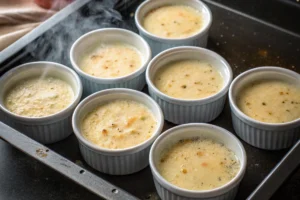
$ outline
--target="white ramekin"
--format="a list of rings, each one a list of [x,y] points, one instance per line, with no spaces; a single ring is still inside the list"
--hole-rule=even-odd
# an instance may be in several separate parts
[[[243,178],[246,169],[246,165],[247,161],[246,153],[242,144],[233,134],[226,130],[220,127],[208,124],[198,123],[194,123],[190,124],[186,124],[174,127],[166,131],[159,136],[153,144],[150,151],[149,161],[156,189],[161,199],[166,200],[183,200],[194,199],[225,200],[234,199],[238,189],[240,183]],[[194,138],[195,137],[203,137],[217,141],[224,144],[228,148],[232,150],[240,161],[240,169],[236,176],[232,180],[226,184],[218,188],[210,190],[200,191],[196,191],[184,189],[174,185],[164,179],[159,173],[157,167],[157,163],[160,162],[161,154],[165,149],[173,145],[182,139]]]
[[[155,139],[158,137],[162,130],[164,122],[162,111],[155,101],[145,94],[141,92],[129,89],[115,88],[117,89],[109,89],[98,92],[87,97],[78,105],[74,112],[72,123],[74,132],[78,139],[81,153],[85,161],[92,167],[101,172],[114,175],[122,175],[131,174],[141,170],[148,165],[148,161],[150,148]],[[141,103],[148,107],[152,112],[157,121],[157,126],[155,131],[149,139],[139,145],[123,149],[112,149],[102,148],[90,142],[83,137],[80,130],[80,124],[86,114],[90,112],[98,106],[111,100],[122,99],[133,100]]]
[[[145,80],[145,71],[148,64],[151,58],[151,50],[147,42],[141,37],[137,34],[133,32],[124,29],[114,28],[103,28],[87,33],[79,38],[75,42],[72,46],[70,52],[70,58],[72,65],[75,70],[80,76],[82,80],[83,86],[83,95],[87,96],[95,92],[111,88],[128,88],[138,90],[142,90],[146,83]],[[102,78],[93,76],[88,74],[81,70],[78,64],[80,57],[84,55],[92,46],[103,43],[109,43],[112,42],[119,42],[127,44],[132,46],[136,48],[141,54],[143,61],[142,66],[136,71],[128,75],[116,78]]]
[[[195,46],[206,47],[209,31],[212,21],[212,15],[210,9],[202,2],[198,0],[148,0],[144,2],[137,8],[135,16],[135,23],[138,29],[140,34],[149,44],[151,48],[153,55],[154,56],[166,49],[178,46]],[[199,32],[194,35],[184,38],[175,39],[171,38],[165,38],[159,37],[145,30],[143,26],[143,20],[146,14],[152,10],[159,7],[166,5],[171,5],[173,4],[187,5],[194,8],[202,12],[204,19],[204,24],[202,28]]]
[[[150,96],[161,106],[166,120],[176,124],[179,124],[195,122],[209,122],[213,120],[222,112],[227,95],[226,95],[232,79],[232,70],[226,60],[214,52],[200,47],[177,47],[166,50],[162,52],[152,59],[148,66],[146,73],[146,80],[148,85]],[[217,93],[211,96],[205,98],[194,100],[186,100],[174,98],[167,95],[158,90],[154,85],[153,80],[157,71],[168,63],[184,59],[195,59],[208,62],[219,70],[224,80],[223,88]]]
[[[0,115],[4,122],[23,133],[41,143],[46,144],[57,142],[69,136],[72,132],[72,128],[71,119],[73,111],[81,99],[82,91],[82,85],[79,76],[72,70],[70,68],[60,64],[51,62],[30,62],[32,63],[27,63],[14,68],[3,75],[0,80],[0,84],[1,88],[0,93]],[[67,108],[55,114],[43,117],[26,117],[14,114],[5,107],[4,102],[7,91],[16,84],[23,81],[25,79],[32,77],[37,77],[40,76],[41,78],[44,76],[53,76],[65,81],[72,87],[74,94],[74,100]]]
[[[235,78],[230,87],[229,92],[229,101],[230,105],[233,124],[234,129],[238,136],[246,142],[256,147],[269,150],[277,150],[290,147],[291,146],[300,139],[300,118],[293,121],[284,123],[271,123],[261,122],[251,118],[244,114],[238,107],[236,101],[237,96],[240,90],[246,85],[254,81],[260,80],[271,79],[278,79],[299,85],[300,85],[300,75],[297,73],[290,70],[278,67],[259,67],[247,71],[241,74]]]

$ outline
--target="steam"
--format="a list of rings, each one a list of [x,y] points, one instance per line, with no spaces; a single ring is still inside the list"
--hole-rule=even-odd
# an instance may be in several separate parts
[[[60,63],[70,67],[71,65],[69,59],[69,53],[71,45],[81,36],[86,33],[90,31],[102,28],[112,27],[116,27],[128,29],[134,29],[134,25],[127,22],[122,19],[122,15],[116,10],[113,8],[120,2],[117,0],[110,0],[98,1],[94,0],[84,6],[80,9],[69,16],[60,23],[48,31],[43,35],[26,47],[26,51],[31,55],[31,60],[42,61],[51,61]]]

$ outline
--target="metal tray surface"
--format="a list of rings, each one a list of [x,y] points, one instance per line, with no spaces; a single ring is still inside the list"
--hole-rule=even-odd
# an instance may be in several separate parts
[[[257,66],[279,66],[300,72],[300,36],[223,6],[208,0],[204,0],[211,9],[213,16],[213,20],[208,43],[208,48],[220,54],[230,63],[235,77],[242,72]],[[16,54],[5,61],[0,67],[0,75],[14,66],[31,61],[45,60],[59,62],[71,67],[68,54],[71,44],[81,35],[91,30],[106,27],[120,27],[137,31],[133,21],[133,12],[138,4],[130,4],[130,7],[123,5],[121,13],[113,9],[114,4],[101,1],[92,1],[74,13],[32,42]],[[98,197],[30,157],[12,147],[0,139],[0,199],[50,199],[54,200],[69,199],[100,199]],[[121,176],[112,176],[99,173],[88,166],[83,160],[80,154],[76,137],[72,135],[65,140],[48,146],[52,150],[90,171],[141,199],[159,199],[155,190],[149,167],[133,175]],[[247,153],[248,159],[247,170],[236,199],[246,199],[249,195],[285,154],[288,150],[272,151],[260,150],[247,144],[242,141]],[[298,170],[289,181],[278,190],[272,199],[300,199],[300,170]],[[224,111],[220,116],[211,123],[225,128],[234,133],[231,122],[229,105],[227,101]],[[165,122],[164,130],[174,126],[170,122]],[[143,90],[147,93],[147,87]]]

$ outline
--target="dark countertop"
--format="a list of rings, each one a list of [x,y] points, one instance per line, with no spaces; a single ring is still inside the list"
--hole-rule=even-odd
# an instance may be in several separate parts
[[[285,67],[295,71],[300,72],[300,38],[288,34],[226,10],[214,5],[208,3],[214,17],[214,21],[210,33],[208,48],[217,52],[228,60],[232,67],[235,76],[244,71],[255,66],[274,65]],[[99,198],[89,192],[58,173],[26,155],[0,139],[0,200],[29,200],[49,199],[53,200],[74,199],[74,200],[85,199],[93,200]],[[70,160],[78,164],[133,194],[142,199],[155,199],[157,198],[151,177],[151,173],[149,167],[135,174],[126,176],[110,176],[95,171],[85,164],[79,152],[76,137],[73,135],[66,139],[53,145],[48,145],[49,148],[59,153]],[[248,158],[247,170],[236,199],[245,199],[264,178],[285,154],[288,150],[272,151],[266,151],[255,148],[243,142]],[[287,183],[282,186],[273,197],[272,200],[287,199],[300,199],[300,170],[298,170]],[[223,112],[212,124],[217,124],[234,133],[231,123],[228,101]],[[41,59],[38,54],[26,57],[21,62]],[[59,61],[68,65],[68,61],[60,60],[56,57],[48,56],[45,60]],[[125,27],[129,27],[133,20],[128,17],[129,24]],[[174,125],[165,123],[165,129]],[[65,49],[68,49],[67,44]]]
[[[300,14],[300,0],[212,0],[220,3],[232,8],[256,17],[263,20],[281,27],[294,32],[300,34],[300,20],[299,22]]]

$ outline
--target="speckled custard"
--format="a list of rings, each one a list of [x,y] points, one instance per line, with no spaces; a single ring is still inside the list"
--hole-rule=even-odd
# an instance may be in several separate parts
[[[90,75],[101,78],[113,78],[125,76],[130,74],[136,71],[142,67],[142,57],[140,52],[134,47],[130,45],[123,43],[110,43],[108,44],[101,44],[92,49],[85,54],[79,62],[79,66],[82,70]]]
[[[170,5],[166,6],[160,7],[151,11],[144,17],[143,26],[147,31],[157,36],[165,38],[185,38],[193,35],[199,32],[203,25],[203,17],[200,11],[188,6],[184,5]]]
[[[215,94],[222,89],[223,83],[223,79],[219,71],[209,63],[196,60],[183,60],[170,63],[165,66],[161,67],[155,75],[154,82],[155,86],[162,92],[169,96],[180,99],[199,99],[214,95]]]
[[[238,95],[237,100],[237,104],[241,111],[250,117],[259,121],[271,123],[282,123],[292,121],[300,118],[300,86],[288,83],[280,80],[276,80],[270,79],[271,80],[266,80],[254,82],[241,89]]]
[[[5,100],[5,105],[7,109],[16,114],[27,117],[43,117],[51,115],[59,112],[67,107],[73,102],[74,98],[74,94],[71,86],[62,80],[54,77],[45,77],[43,78],[35,77],[23,81],[13,87],[7,94]]]
[[[171,183],[181,188],[192,190],[209,190],[220,187],[234,178],[240,169],[240,163],[234,153],[222,144],[209,139],[201,138],[180,140],[179,142],[172,146],[164,152],[157,166],[161,176]]]
[[[132,147],[144,142],[152,136],[156,128],[157,123],[151,111],[144,105],[138,102],[129,100],[116,100],[105,104],[101,105],[85,116],[81,124],[81,128],[82,134],[87,140],[101,147],[111,149],[122,149]]]

